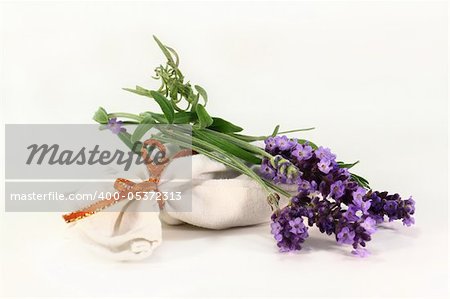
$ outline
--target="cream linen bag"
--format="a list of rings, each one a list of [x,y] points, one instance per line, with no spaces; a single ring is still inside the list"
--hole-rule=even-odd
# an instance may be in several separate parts
[[[266,200],[267,193],[254,181],[245,175],[242,175],[226,166],[203,155],[196,155],[174,159],[163,172],[160,179],[159,190],[165,192],[179,191],[183,194],[188,194],[192,196],[192,210],[186,213],[186,206],[177,201],[166,201],[162,210],[157,212],[158,207],[156,201],[127,201],[119,202],[119,212],[100,212],[74,223],[73,228],[97,251],[104,255],[117,260],[135,260],[147,257],[161,244],[162,238],[161,220],[166,223],[172,225],[187,223],[195,226],[212,229],[224,229],[232,227],[260,224],[270,220],[271,210]],[[187,182],[183,184],[175,184],[180,167],[184,167],[187,158],[192,160],[192,182]],[[156,212],[143,212],[141,208],[143,204],[152,206]],[[146,180],[144,168],[141,174],[140,170],[135,176],[142,180]],[[280,205],[286,202],[286,198],[282,198]]]

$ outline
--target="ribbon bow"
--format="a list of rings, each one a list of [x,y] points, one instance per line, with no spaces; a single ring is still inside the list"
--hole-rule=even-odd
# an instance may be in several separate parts
[[[159,192],[158,185],[162,173],[168,164],[174,159],[181,157],[189,156],[195,153],[189,149],[184,149],[178,152],[170,159],[164,156],[157,164],[151,162],[151,159],[147,159],[149,154],[147,150],[146,151],[147,146],[154,146],[158,147],[159,151],[165,154],[166,152],[166,147],[159,141],[153,139],[149,139],[144,142],[141,150],[141,154],[146,164],[147,169],[149,173],[150,178],[145,181],[137,183],[127,179],[121,178],[116,179],[114,185],[114,189],[118,191],[118,195],[113,198],[105,198],[81,209],[62,216],[67,223],[70,223],[85,218],[98,212],[122,200],[130,198],[130,194],[132,195],[143,192]],[[163,209],[165,201],[160,199],[160,192],[155,200],[157,200],[159,208]]]

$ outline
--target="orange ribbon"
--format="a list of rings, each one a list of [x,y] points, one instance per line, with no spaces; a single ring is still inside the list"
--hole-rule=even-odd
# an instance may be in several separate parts
[[[181,150],[173,156],[171,160],[169,158],[165,157],[156,164],[152,164],[148,156],[147,146],[154,146],[158,147],[159,151],[165,154],[166,152],[166,147],[159,141],[152,139],[148,139],[143,144],[141,151],[142,158],[147,161],[146,166],[150,176],[148,180],[142,182],[136,183],[127,179],[119,178],[114,182],[114,187],[118,192],[118,196],[114,196],[114,198],[105,198],[79,210],[63,215],[64,220],[69,223],[79,220],[94,214],[123,200],[133,198],[129,196],[131,195],[144,192],[158,192],[158,185],[161,175],[165,168],[173,159],[188,156],[194,154],[193,150],[187,149]],[[165,201],[159,197],[156,198],[160,209],[163,209]]]

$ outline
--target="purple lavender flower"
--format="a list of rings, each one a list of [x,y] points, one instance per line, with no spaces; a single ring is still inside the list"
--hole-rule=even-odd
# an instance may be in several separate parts
[[[271,154],[274,154],[276,152],[277,148],[276,142],[274,137],[270,137],[265,140],[265,151]]]
[[[313,149],[311,146],[307,145],[305,145],[297,144],[292,152],[292,156],[296,157],[298,161],[306,160],[310,159],[313,155]]]
[[[276,222],[272,223],[271,224],[271,233],[274,235],[278,235],[282,228],[280,224],[281,223]]]
[[[306,180],[301,180],[301,178],[298,182],[298,191],[307,191],[310,193],[315,192],[317,189],[317,183],[314,181],[310,182]]]
[[[292,145],[292,144],[287,136],[280,136],[282,137],[277,136],[276,138],[275,136],[275,141],[276,145],[281,151],[285,151],[290,149]]]
[[[336,158],[336,156],[332,153],[331,152],[329,148],[325,148],[321,146],[315,151],[315,155],[318,159],[323,160],[335,160]]]
[[[342,214],[345,220],[349,221],[350,222],[356,221],[360,219],[361,218],[356,215],[358,211],[359,211],[357,207],[353,205],[349,205],[348,209]]]
[[[290,232],[297,235],[298,234],[302,234],[305,227],[305,226],[301,217],[298,217],[293,220],[290,220],[289,222],[289,226],[290,224],[291,228]]]
[[[123,123],[122,121],[118,121],[117,118],[112,118],[110,119],[109,119],[108,123],[106,126],[106,128],[110,130],[115,134],[117,135],[122,132],[125,132],[126,130],[127,129],[123,128]]]
[[[365,199],[359,198],[358,199],[354,199],[353,202],[354,206],[359,210],[365,215],[369,214],[369,212],[368,211],[371,205],[371,201],[370,200],[366,201],[363,200]]]
[[[414,201],[411,196],[409,199],[405,200],[404,205],[405,203],[404,209],[407,214],[414,214],[415,210],[415,201]]]
[[[270,165],[268,160],[264,160],[261,165],[260,170],[261,175],[265,178],[270,180],[274,178],[276,174],[276,172],[274,168]]]
[[[366,194],[366,190],[364,188],[360,187],[358,187],[352,194],[354,200],[358,200],[358,202],[363,200],[363,198]]]
[[[330,190],[330,194],[334,199],[338,199],[342,197],[344,195],[345,189],[345,185],[340,179],[332,184],[331,185]]]
[[[366,192],[367,191],[363,188],[359,187],[352,193],[353,200],[352,202],[354,206],[364,214],[367,215],[368,211],[371,206],[371,199],[369,199],[365,198]]]
[[[375,231],[376,233],[376,227],[377,223],[373,218],[369,217],[368,217],[359,225],[364,228],[368,234],[373,234]]]
[[[272,215],[272,219],[273,223],[271,225],[273,234],[278,246],[282,252],[297,250],[301,250],[301,245],[308,236],[308,229],[303,223],[303,219],[298,210],[288,206]]]
[[[352,244],[354,241],[355,236],[355,232],[347,227],[343,227],[337,235],[337,239],[339,244]]]
[[[324,174],[328,174],[330,171],[332,169],[330,160],[325,159],[318,161],[317,165],[320,171],[324,173]]]

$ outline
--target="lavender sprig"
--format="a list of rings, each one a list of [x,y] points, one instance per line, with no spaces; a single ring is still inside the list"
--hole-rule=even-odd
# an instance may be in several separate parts
[[[389,221],[402,220],[404,225],[409,226],[414,224],[415,203],[413,199],[402,200],[398,194],[390,195],[386,192],[382,192],[367,190],[358,184],[352,177],[347,168],[342,168],[336,161],[336,156],[329,149],[321,147],[314,149],[307,143],[302,145],[295,140],[291,140],[284,136],[266,138],[265,144],[267,152],[289,162],[299,170],[299,176],[292,181],[286,174],[282,172],[279,163],[273,163],[268,159],[262,160],[261,171],[263,176],[277,183],[284,183],[295,182],[298,186],[298,194],[292,198],[287,206],[272,215],[272,233],[281,251],[301,250],[300,244],[304,242],[308,235],[306,228],[296,229],[306,219],[308,226],[317,226],[321,232],[330,235],[334,233],[337,243],[352,245],[353,249],[352,254],[359,256],[367,256],[366,243],[371,240],[372,234],[376,232],[377,225],[388,219]]]

